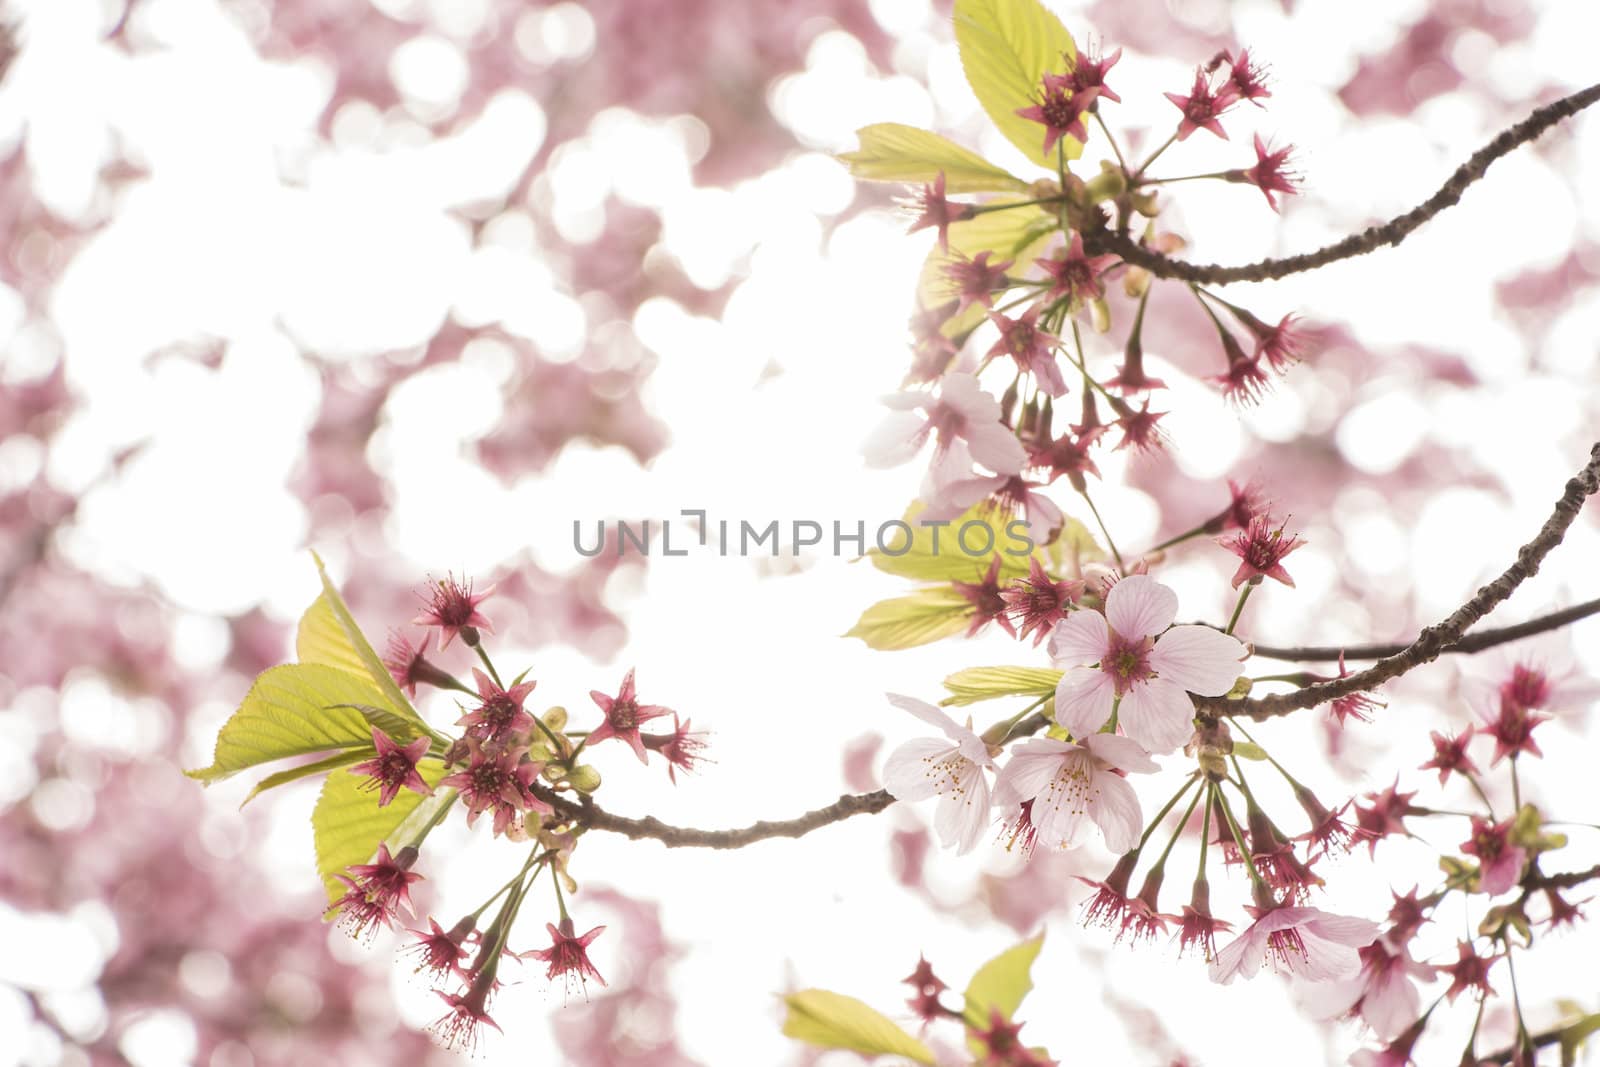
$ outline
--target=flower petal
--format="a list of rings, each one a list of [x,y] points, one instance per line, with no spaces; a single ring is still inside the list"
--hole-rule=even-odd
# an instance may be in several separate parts
[[[928,420],[916,411],[893,411],[885,418],[862,445],[862,452],[868,467],[881,468],[897,466],[912,459],[925,444],[929,430]]]
[[[1089,815],[1104,835],[1107,848],[1112,852],[1119,855],[1127,852],[1137,845],[1144,824],[1142,814],[1135,790],[1124,778],[1108,771],[1099,770],[1092,773],[1090,794],[1086,804]]]
[[[1182,625],[1171,628],[1157,642],[1148,657],[1148,663],[1160,676],[1202,696],[1221,696],[1231,689],[1240,674],[1240,663],[1248,650],[1236,638],[1205,626]]]
[[[900,745],[886,760],[882,776],[885,789],[900,801],[917,801],[938,795],[940,777],[931,772],[934,766],[956,751],[946,740],[937,738],[917,738]]]
[[[1114,686],[1111,676],[1097,669],[1079,667],[1066,672],[1059,681],[1055,697],[1055,721],[1077,737],[1095,733],[1110,717],[1115,697]]]
[[[1092,734],[1082,738],[1082,745],[1090,750],[1097,758],[1119,770],[1142,773],[1156,772],[1159,767],[1144,748],[1131,738],[1112,734]]]
[[[1177,595],[1169,588],[1146,575],[1131,575],[1116,582],[1107,595],[1105,605],[1106,617],[1112,628],[1123,638],[1134,641],[1159,634],[1173,623],[1178,609]]]
[[[890,703],[908,712],[924,722],[937,728],[959,746],[962,754],[968,758],[986,766],[993,766],[992,761],[989,757],[987,747],[973,731],[956,722],[940,708],[917,699],[898,694],[887,694]]]
[[[1073,611],[1056,625],[1049,639],[1048,650],[1052,659],[1062,666],[1076,666],[1097,663],[1109,649],[1110,636],[1105,617],[1098,612],[1086,610]]]
[[[1162,678],[1153,678],[1135,684],[1124,694],[1118,707],[1118,721],[1125,734],[1150,753],[1159,754],[1171,752],[1187,743],[1194,731],[1193,725],[1194,707],[1190,698],[1181,686]]]
[[[965,438],[969,444],[971,456],[979,463],[998,474],[1013,475],[1020,473],[1027,460],[1026,452],[1014,433],[1002,423],[995,421],[969,424],[966,430]]]
[[[1008,806],[1035,798],[1045,791],[1059,769],[1063,756],[1077,747],[1052,739],[1033,739],[1015,747],[1009,760],[1001,770],[996,785],[994,799],[995,803]]]

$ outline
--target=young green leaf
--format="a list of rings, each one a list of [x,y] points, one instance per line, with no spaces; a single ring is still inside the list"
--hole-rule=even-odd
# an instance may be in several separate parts
[[[212,765],[185,773],[208,784],[248,768],[282,759],[339,749],[370,748],[372,740],[368,718],[352,704],[381,705],[387,700],[368,680],[324,664],[284,664],[261,673],[236,711],[219,731]]]
[[[1065,74],[1077,55],[1073,39],[1057,17],[1036,0],[956,0],[954,7],[954,28],[963,69],[977,99],[1002,133],[1031,160],[1054,171],[1056,159],[1043,153],[1045,127],[1015,114],[1036,102],[1044,73]],[[1081,154],[1083,145],[1069,136],[1061,140],[1066,158],[1075,159]]]
[[[879,650],[901,650],[933,642],[962,632],[969,627],[973,605],[955,589],[948,587],[928,587],[907,596],[881,601],[868,608],[855,625],[844,636],[861,638],[869,647]]]
[[[429,728],[407,699],[358,626],[327,573],[320,556],[312,552],[323,587],[323,593],[302,618],[297,635],[297,655],[302,663],[322,663],[366,676],[386,698],[379,702],[417,725],[417,731],[441,740],[441,736]]]
[[[261,780],[240,804],[241,808],[261,793],[293,781],[350,766],[376,756],[376,750],[370,745],[364,748],[357,748],[269,775]]]
[[[864,180],[921,183],[932,183],[941,172],[945,175],[947,194],[993,191],[1011,192],[1025,190],[1029,184],[973,152],[935,133],[896,123],[880,123],[863,127],[856,132],[861,146],[855,151],[840,153],[837,158],[848,166],[853,177]]]
[[[999,577],[1002,583],[1029,574],[1027,527],[982,501],[960,517],[938,525],[921,523],[920,517],[926,506],[917,501],[910,506],[903,519],[913,533],[908,547],[901,531],[892,532],[886,539],[894,553],[874,548],[867,553],[875,567],[887,573],[923,581],[975,581],[982,578],[994,555],[1002,556]],[[1048,546],[1034,545],[1032,552],[1046,569],[1058,573],[1074,572],[1077,564],[1103,559],[1106,555],[1080,521],[1067,517],[1059,537]],[[975,527],[962,536],[962,528],[971,522],[988,527],[988,534]],[[974,548],[989,546],[989,551],[968,553],[962,542]]]
[[[1042,934],[1001,953],[986,963],[974,974],[965,992],[965,1012],[968,1019],[987,1022],[992,1011],[998,1011],[1007,1020],[1011,1019],[1032,987],[1031,968],[1042,947]],[[969,1037],[969,1047],[977,1052],[982,1047]]]
[[[335,878],[350,866],[368,862],[381,844],[398,838],[401,830],[420,829],[418,815],[429,817],[455,796],[454,790],[438,791],[432,798],[404,789],[387,806],[379,807],[376,792],[363,786],[371,780],[365,776],[337,770],[329,774],[314,809],[312,819],[317,868],[331,903],[343,896],[346,887]],[[418,763],[418,772],[431,787],[445,776],[445,767],[440,760],[426,759]]]
[[[946,706],[963,706],[987,700],[1011,696],[1045,696],[1053,694],[1063,673],[1059,670],[1024,667],[978,667],[959,671],[947,677],[943,684],[952,694],[940,703]]]
[[[842,1049],[870,1055],[897,1055],[922,1064],[934,1064],[935,1057],[929,1048],[888,1018],[857,999],[823,989],[809,989],[787,995],[785,1000],[788,1010],[782,1031],[785,1035],[821,1048]]]

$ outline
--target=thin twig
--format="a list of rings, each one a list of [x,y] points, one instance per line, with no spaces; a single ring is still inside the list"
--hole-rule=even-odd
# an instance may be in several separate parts
[[[1424,629],[1412,643],[1399,653],[1381,659],[1368,668],[1341,678],[1315,684],[1287,693],[1233,701],[1222,698],[1196,698],[1197,709],[1215,715],[1244,715],[1259,721],[1318,706],[1336,698],[1376,687],[1437,658],[1447,646],[1455,644],[1469,628],[1507,598],[1524,580],[1536,573],[1545,556],[1561,542],[1589,496],[1600,490],[1600,442],[1592,447],[1588,464],[1568,482],[1552,513],[1536,536],[1519,550],[1515,562],[1497,578],[1480,588],[1474,596],[1442,622]]]
[[[1530,636],[1558,629],[1578,620],[1600,613],[1600,597],[1514,625],[1476,631],[1441,649],[1440,654],[1471,654]],[[1343,657],[1348,660],[1374,660],[1401,654],[1410,643],[1387,643],[1344,646],[1329,645],[1288,647],[1253,645],[1254,654],[1265,658],[1301,662],[1334,662]]]
[[[1600,85],[1594,85],[1533,111],[1527,118],[1499,134],[1458,168],[1438,191],[1417,207],[1382,224],[1374,226],[1313,252],[1236,266],[1194,263],[1170,258],[1110,229],[1083,233],[1084,249],[1090,254],[1113,253],[1159,277],[1211,284],[1272,280],[1318,268],[1399,243],[1433,217],[1457,203],[1466,189],[1484,176],[1493,161],[1534,140],[1551,127],[1600,100]]]
[[[894,797],[884,790],[861,794],[846,794],[833,803],[788,820],[762,821],[738,829],[714,830],[673,826],[652,816],[628,817],[611,814],[589,800],[577,803],[537,786],[534,793],[585,828],[616,833],[632,839],[655,839],[670,847],[694,847],[718,849],[737,849],[771,837],[797,838],[823,827],[860,814],[876,814],[894,803]]]

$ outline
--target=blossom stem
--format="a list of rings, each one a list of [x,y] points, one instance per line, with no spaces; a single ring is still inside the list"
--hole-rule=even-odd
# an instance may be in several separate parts
[[[1465,770],[1459,771],[1466,779],[1471,787],[1482,801],[1491,820],[1495,819],[1493,806],[1486,792],[1474,774]]]
[[[1516,811],[1520,811],[1522,806],[1520,795],[1520,784],[1518,770],[1517,752],[1512,752],[1510,763],[1510,778],[1513,797],[1513,806]]]
[[[1089,507],[1106,541],[1107,546],[1116,561],[1119,571],[1125,572],[1126,568],[1122,558],[1103,519],[1093,501],[1085,489],[1080,489],[1079,492]]]
[[[1208,781],[1203,791],[1206,799],[1203,811],[1197,877],[1197,881],[1205,882],[1206,878],[1206,866],[1212,809],[1217,798],[1217,784]]]
[[[504,689],[499,675],[486,651],[480,642],[473,645],[474,650],[487,669],[491,678],[497,687]]]
[[[1016,201],[996,202],[968,205],[973,208],[975,214],[984,214],[1018,208],[1026,206],[1033,206],[1057,203],[1067,199],[1063,194],[1049,197]]]
[[[527,875],[530,869],[547,857],[548,853],[541,854],[541,847],[535,846],[530,852],[528,857],[523,866],[514,877],[506,882],[476,909],[469,915],[475,920],[497,900]]]
[[[1233,839],[1244,861],[1253,886],[1259,891],[1269,891],[1255,864],[1251,852],[1242,835],[1225,794],[1219,787],[1216,791],[1216,796]]]
[[[1259,578],[1252,578],[1243,587],[1231,617],[1224,631],[1225,634],[1232,635],[1235,628],[1240,618],[1246,602],[1252,591],[1259,582]]]
[[[1168,149],[1177,139],[1179,134],[1175,131],[1143,162],[1131,177],[1132,183],[1137,184],[1143,180],[1143,176],[1148,167]]]
[[[1120,168],[1125,176],[1129,173],[1126,161],[1114,136],[1100,114],[1096,105],[1090,113],[1103,132],[1114,153]]]
[[[1226,177],[1229,171],[1220,171],[1196,174],[1165,178],[1142,178],[1141,183],[1146,185],[1169,184],[1179,182],[1206,179],[1218,179]]]
[[[1520,999],[1514,964],[1514,950],[1508,939],[1502,940],[1506,948],[1505,956],[1513,994],[1513,1002],[1517,1028],[1519,1045],[1525,1042],[1531,1043]]]
[[[564,900],[564,896],[560,882],[560,874],[555,864],[551,864],[550,868],[560,916],[564,922],[570,919]]]
[[[1171,548],[1188,541],[1207,532],[1208,522],[1171,538],[1147,550],[1146,555],[1153,554]]]
[[[1138,845],[1133,851],[1137,853],[1142,850],[1149,838],[1165,817],[1198,779],[1198,774],[1191,772],[1180,787],[1150,821],[1142,834]],[[1164,852],[1162,857],[1164,861],[1166,853]],[[1194,806],[1191,802],[1190,811]]]
[[[1187,825],[1197,804],[1206,790],[1196,790],[1161,854],[1152,868],[1152,872],[1164,870],[1165,863],[1178,839]],[[1198,781],[1198,776],[1194,775],[1191,780]],[[1188,788],[1186,783],[1184,790]]]

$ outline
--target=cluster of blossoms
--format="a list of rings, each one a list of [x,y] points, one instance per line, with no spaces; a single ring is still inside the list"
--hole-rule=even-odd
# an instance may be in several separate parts
[[[587,797],[599,787],[598,771],[578,759],[591,746],[613,738],[626,744],[646,763],[652,750],[664,759],[670,776],[694,768],[703,757],[704,739],[671,709],[639,702],[632,670],[614,695],[591,692],[602,722],[587,731],[567,729],[568,713],[558,706],[537,717],[523,706],[537,684],[520,676],[505,685],[484,647],[481,635],[494,631],[479,606],[491,593],[450,577],[435,584],[425,609],[413,622],[429,628],[415,645],[400,633],[392,634],[384,662],[397,685],[411,697],[423,685],[466,694],[470,700],[456,724],[462,733],[447,743],[425,736],[401,743],[374,726],[372,757],[350,767],[383,808],[405,790],[429,796],[450,789],[465,809],[469,827],[487,814],[494,835],[532,845],[519,874],[473,911],[446,929],[432,916],[408,949],[419,971],[434,980],[449,1009],[434,1028],[448,1047],[472,1047],[485,1026],[497,1028],[488,1012],[488,1002],[500,984],[499,967],[504,956],[544,963],[548,977],[584,988],[589,979],[605,984],[586,951],[604,926],[579,934],[568,914],[563,888],[576,889],[566,870],[582,833],[564,796]],[[372,863],[357,865],[338,877],[348,892],[329,909],[354,936],[366,935],[412,911],[409,887],[422,877],[413,870],[421,843],[437,818],[414,841],[393,854],[385,843]],[[551,945],[517,954],[507,948],[514,922],[537,876],[548,870],[560,921],[546,924]],[[428,657],[435,630],[441,654],[457,636],[479,659],[471,689]],[[670,716],[672,732],[645,731],[643,725]],[[494,917],[481,927],[480,918],[498,903]],[[428,763],[441,770],[430,777],[423,772]]]
[[[1173,145],[1201,127],[1226,138],[1221,120],[1235,105],[1270,97],[1260,66],[1243,49],[1236,56],[1223,52],[1198,70],[1188,95],[1166,94],[1181,112],[1174,132],[1138,166],[1130,165],[1113,139],[1116,161],[1088,180],[1072,173],[1063,152],[1054,177],[1035,182],[1027,198],[1000,196],[981,203],[952,201],[943,172],[921,190],[912,229],[933,228],[940,239],[925,275],[935,278],[912,322],[914,359],[904,392],[887,399],[894,413],[866,445],[868,462],[881,467],[908,461],[932,438],[934,455],[922,495],[929,518],[952,518],[983,501],[1025,518],[1036,540],[1049,540],[1061,524],[1061,510],[1044,492],[1060,479],[1086,497],[1088,476],[1100,476],[1093,453],[1114,439],[1116,450],[1157,448],[1164,442],[1152,398],[1166,383],[1146,372],[1142,327],[1154,277],[1115,254],[1090,254],[1087,243],[1109,233],[1166,254],[1182,246],[1181,238],[1157,229],[1163,184],[1200,177],[1255,184],[1276,209],[1275,195],[1297,191],[1288,148],[1270,149],[1257,136],[1254,165],[1208,175],[1152,176],[1149,168]],[[1270,322],[1208,290],[1194,285],[1191,292],[1217,332],[1223,366],[1211,380],[1230,400],[1252,404],[1304,353],[1307,339],[1291,314]],[[1045,154],[1089,140],[1089,118],[1113,138],[1100,115],[1101,101],[1121,101],[1105,80],[1121,50],[1103,58],[1090,53],[1064,57],[1065,73],[1045,73],[1035,103],[1016,113],[1042,125]],[[1114,316],[1109,287],[1118,280],[1132,312],[1120,364],[1096,375],[1077,320],[1086,316],[1097,332],[1109,331]],[[967,232],[965,223],[1005,211],[1016,221],[998,247],[992,225]],[[1003,365],[1011,375],[998,398],[979,385],[979,376]],[[1080,395],[1076,421],[1062,425],[1054,410],[1076,385]],[[994,332],[987,348],[967,343],[986,326]]]

